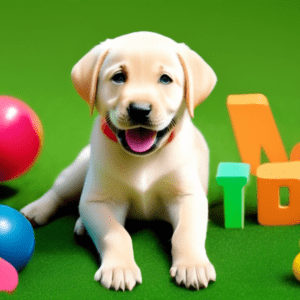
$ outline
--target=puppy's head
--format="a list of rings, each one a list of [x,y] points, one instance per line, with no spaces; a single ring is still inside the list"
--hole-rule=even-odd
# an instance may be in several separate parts
[[[80,96],[89,104],[91,113],[95,106],[101,116],[105,117],[110,127],[115,134],[124,149],[134,155],[146,155],[155,151],[167,140],[173,128],[180,120],[186,107],[192,117],[196,106],[206,99],[212,90],[216,82],[216,77],[214,72],[200,56],[183,44],[179,44],[172,40],[159,34],[148,32],[137,32],[106,41],[95,47],[80,60],[74,67],[72,71],[72,79],[75,87]]]

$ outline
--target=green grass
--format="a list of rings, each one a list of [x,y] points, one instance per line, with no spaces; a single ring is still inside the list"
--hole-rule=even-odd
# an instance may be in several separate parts
[[[223,212],[223,190],[214,180],[219,162],[241,162],[234,138],[226,107],[226,98],[229,94],[248,93],[264,93],[267,97],[287,152],[299,141],[299,55],[300,37],[299,1],[241,1],[169,2],[156,1],[103,2],[88,0],[37,2],[31,0],[25,1],[5,2],[1,4],[0,49],[0,94],[15,96],[27,102],[39,115],[44,127],[45,141],[42,155],[30,172],[17,180],[0,184],[0,203],[19,209],[41,196],[49,188],[60,171],[73,161],[79,151],[88,143],[94,118],[89,117],[88,108],[75,92],[70,79],[70,73],[73,66],[85,53],[100,41],[134,31],[147,30],[158,32],[188,45],[202,56],[212,66],[218,77],[217,86],[208,99],[195,112],[194,122],[206,138],[211,151],[209,200],[210,204],[210,219],[207,238],[207,254],[217,270],[217,281],[204,290],[197,292],[176,286],[169,276],[171,231],[169,225],[162,223],[139,223],[127,224],[132,235],[136,260],[143,274],[143,284],[137,287],[130,293],[108,291],[92,280],[99,263],[98,256],[89,238],[77,239],[72,236],[77,214],[65,215],[46,226],[35,229],[36,247],[32,260],[19,275],[19,287],[13,295],[0,294],[0,299],[134,299],[271,299],[299,299],[299,283],[293,278],[292,263],[299,250],[299,226],[281,227],[264,227],[257,223],[256,177],[251,176],[249,184],[245,188],[246,216],[245,228],[241,230],[225,230]],[[286,191],[282,195],[282,201],[288,202]]]

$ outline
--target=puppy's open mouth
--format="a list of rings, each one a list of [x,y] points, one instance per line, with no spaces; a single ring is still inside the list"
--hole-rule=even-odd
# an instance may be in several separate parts
[[[140,127],[140,128],[126,130],[125,133],[125,139],[128,146],[131,150],[138,153],[142,153],[147,151],[154,145],[157,133],[158,132],[154,131],[144,128]]]
[[[113,132],[114,132],[122,146],[129,152],[136,155],[143,155],[148,154],[156,149],[160,142],[166,135],[168,133],[172,130],[176,122],[174,118],[167,127],[162,130],[158,131],[154,131],[143,127],[139,127],[132,129],[122,130],[113,125],[111,121],[108,116],[107,123]]]

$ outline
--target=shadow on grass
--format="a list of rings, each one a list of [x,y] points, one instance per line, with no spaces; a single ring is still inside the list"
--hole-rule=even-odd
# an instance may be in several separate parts
[[[128,219],[130,220],[126,220],[125,227],[131,237],[138,233],[146,230],[150,230],[155,236],[164,253],[166,254],[171,264],[172,259],[171,254],[171,239],[173,231],[172,227],[169,223],[162,221],[148,221],[134,220]],[[93,243],[91,238],[86,234],[82,236],[75,235],[74,236],[76,242],[81,246],[90,252],[93,257],[100,263],[99,255]]]
[[[0,201],[5,200],[14,196],[18,193],[18,190],[10,187],[6,185],[0,183]]]
[[[290,286],[291,286],[295,287],[300,288],[299,283],[299,282],[295,277],[293,274],[288,274],[284,276],[283,277],[283,282],[289,285]]]
[[[128,219],[125,224],[125,227],[128,231],[131,236],[132,236],[136,233],[146,230],[148,230],[152,232],[155,236],[160,246],[164,252],[168,257],[170,264],[172,260],[171,253],[171,239],[173,232],[173,230],[172,225],[164,221],[148,221],[136,220]]]

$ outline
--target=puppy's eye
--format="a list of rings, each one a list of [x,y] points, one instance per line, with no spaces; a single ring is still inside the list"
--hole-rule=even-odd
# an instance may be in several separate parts
[[[113,82],[114,80],[114,82],[119,84],[121,83],[125,83],[126,79],[126,75],[122,72],[117,72],[119,73],[114,74],[112,78],[111,78]]]
[[[169,84],[174,81],[166,74],[164,74],[160,77],[159,81],[164,84]]]

